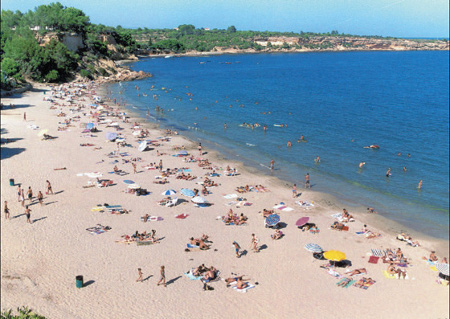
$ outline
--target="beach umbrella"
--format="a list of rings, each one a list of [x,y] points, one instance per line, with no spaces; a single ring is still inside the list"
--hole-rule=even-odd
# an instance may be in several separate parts
[[[124,180],[122,181],[126,184],[132,185],[130,184],[135,184],[135,182],[130,180]]]
[[[86,129],[90,129],[89,130],[93,128],[95,126],[94,123],[90,123],[86,124]]]
[[[140,185],[139,185],[135,183],[133,184],[128,185],[128,188],[133,189],[137,189],[141,188]]]
[[[194,197],[190,200],[193,200],[191,201],[198,204],[205,203],[208,201],[204,198],[200,196],[195,196],[197,197]]]
[[[172,189],[169,189],[165,191],[161,194],[165,196],[169,196],[177,193],[176,192],[176,191]]]
[[[280,216],[276,214],[272,214],[268,216],[267,216],[265,220],[265,223],[269,226],[273,226],[277,224],[280,220]]]
[[[139,144],[138,149],[141,153],[142,152],[147,148],[147,143],[148,142],[144,141]]]
[[[38,136],[42,136],[48,132],[48,129],[45,129],[41,130],[38,134]]]
[[[300,227],[304,225],[309,221],[309,217],[304,217],[300,218],[298,221],[297,219],[296,226],[299,227]]]
[[[327,251],[323,254],[324,258],[325,258],[331,261],[341,261],[345,259],[346,259],[346,255],[342,252],[334,250],[329,250],[331,251]]]
[[[308,243],[310,244],[307,244],[303,247],[307,250],[314,253],[322,253],[323,251],[323,250],[319,245],[312,243]]]
[[[106,138],[111,141],[115,140],[117,137],[117,133],[113,132],[107,132],[106,134]]]
[[[193,197],[195,196],[195,192],[193,190],[189,189],[181,189],[180,193],[181,191],[181,195],[182,194],[189,197]]]
[[[182,150],[177,154],[183,156],[187,156],[188,154],[188,152],[184,150]]]
[[[97,178],[102,177],[102,173],[98,172],[88,172],[90,173],[86,173],[84,174],[90,178]]]
[[[435,265],[436,269],[441,273],[446,276],[449,276],[449,264],[438,263],[436,264]]]

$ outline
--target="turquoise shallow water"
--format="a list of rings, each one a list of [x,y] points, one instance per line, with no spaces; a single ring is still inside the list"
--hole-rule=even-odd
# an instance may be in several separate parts
[[[131,109],[145,117],[148,108],[151,121],[159,122],[161,126],[174,128],[194,140],[198,140],[232,158],[294,183],[302,184],[306,173],[310,172],[313,189],[331,193],[349,204],[372,206],[385,216],[426,234],[445,239],[449,239],[449,51],[418,51],[414,52],[357,52],[289,54],[227,55],[223,56],[144,59],[130,65],[134,69],[153,73],[152,78],[109,86],[112,97],[123,98]],[[275,160],[277,169],[272,173],[267,167],[271,159]],[[261,124],[254,129],[240,126],[243,122]],[[364,145],[379,144],[380,150],[364,149]],[[157,104],[164,110],[163,114],[154,111]],[[420,180],[424,180],[422,191],[416,189]],[[296,143],[302,134],[308,142]],[[385,173],[390,166],[392,175],[387,179]],[[362,170],[357,167],[361,161],[367,162]],[[321,160],[318,165],[313,161],[317,155]],[[273,124],[287,124],[287,127],[278,127]],[[152,98],[153,94],[160,96],[158,101]],[[288,141],[292,142],[292,148],[285,146]],[[267,125],[268,129],[265,133],[262,125]]]

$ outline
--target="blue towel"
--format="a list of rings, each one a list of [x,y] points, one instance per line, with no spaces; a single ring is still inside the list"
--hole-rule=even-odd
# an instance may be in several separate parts
[[[185,273],[183,274],[191,280],[199,280],[203,277],[199,276],[197,277],[193,275],[193,274],[189,272],[190,273]]]
[[[187,247],[190,248],[201,248],[199,246],[190,244],[187,244]]]

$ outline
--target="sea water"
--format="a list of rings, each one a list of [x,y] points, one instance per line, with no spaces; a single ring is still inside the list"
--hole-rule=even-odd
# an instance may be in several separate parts
[[[161,127],[171,128],[188,137],[218,150],[228,158],[237,159],[266,173],[274,175],[302,187],[306,172],[311,176],[312,189],[333,194],[349,205],[363,205],[374,208],[388,218],[435,237],[449,239],[449,51],[409,51],[404,52],[347,52],[237,55],[225,55],[202,57],[146,58],[129,65],[132,69],[150,72],[153,77],[142,80],[110,85],[111,97],[125,100],[129,108],[151,121],[158,122]],[[276,168],[272,173],[267,166],[273,158]],[[378,150],[363,148],[373,144],[381,146]],[[253,129],[242,123],[258,124]],[[163,113],[154,111],[157,105],[163,109]],[[360,161],[366,163],[363,169],[358,168]],[[422,190],[418,189],[419,180],[423,180]],[[391,175],[386,177],[387,168],[391,168]],[[303,134],[305,141],[297,142]],[[313,161],[319,155],[320,163]],[[289,140],[293,147],[286,147]]]

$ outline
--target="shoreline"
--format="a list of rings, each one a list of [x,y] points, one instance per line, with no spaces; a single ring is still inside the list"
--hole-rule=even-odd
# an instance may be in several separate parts
[[[172,156],[172,146],[187,144],[197,156],[196,145],[179,135],[170,135],[171,141],[162,143],[157,149],[168,154],[158,157],[154,151],[138,152],[131,130],[134,121],[126,124],[117,119],[128,142],[133,145],[122,149],[131,155],[125,159],[138,156],[143,159],[138,164],[140,172],[133,175],[131,164],[121,163],[121,157],[108,159],[107,154],[116,149],[116,144],[105,141],[105,134],[111,129],[99,124],[101,132],[87,138],[81,132],[85,122],[90,121],[90,99],[99,93],[97,84],[80,104],[87,105],[79,112],[72,106],[60,106],[49,110],[50,103],[42,101],[43,91],[34,90],[6,100],[22,106],[14,110],[2,110],[2,138],[11,138],[10,143],[2,145],[2,200],[8,200],[12,220],[1,219],[2,310],[27,305],[39,314],[51,318],[146,318],[150,312],[156,318],[292,318],[298,316],[298,306],[312,306],[304,318],[331,318],[342,305],[343,296],[356,301],[345,304],[347,314],[358,313],[389,303],[398,305],[392,309],[383,307],[374,312],[365,312],[365,318],[396,317],[410,317],[420,314],[435,318],[448,316],[448,288],[436,284],[436,275],[421,258],[429,253],[427,245],[414,248],[396,240],[384,229],[380,238],[368,239],[355,235],[364,223],[355,215],[356,221],[349,224],[349,232],[326,229],[334,220],[330,215],[343,209],[328,198],[322,198],[324,205],[319,202],[320,194],[299,189],[302,194],[298,199],[320,204],[309,209],[295,205],[290,189],[276,178],[247,173],[246,168],[238,166],[239,176],[212,178],[221,186],[211,188],[212,193],[205,197],[215,205],[205,208],[197,208],[187,201],[174,207],[157,206],[164,190],[199,187],[194,181],[183,181],[170,176],[168,185],[152,184],[159,172],[155,170],[142,170],[143,164],[164,160],[164,168],[189,167],[194,175],[203,176],[210,171]],[[353,287],[343,290],[335,284],[339,282],[319,266],[327,262],[315,260],[303,246],[308,243],[317,243],[326,250],[334,249],[343,251],[352,265],[351,269],[365,268],[377,284],[366,291]],[[202,291],[202,282],[188,279],[183,273],[201,264],[219,268],[222,279],[232,273],[245,274],[256,287],[244,295],[220,282],[209,283],[215,291]],[[410,280],[391,280],[384,277],[382,271],[387,265],[367,263],[372,248],[401,247],[413,265],[407,268]],[[31,185],[34,191],[44,190],[46,178],[51,180],[55,194],[44,196],[44,206],[34,203],[31,207],[34,224],[27,224],[17,197],[17,182],[25,188]],[[281,219],[286,225],[282,230],[286,236],[280,240],[272,240],[273,229],[265,228],[259,211],[282,201],[294,209],[290,212],[280,212]],[[142,247],[115,243],[123,235],[155,229],[162,243]],[[235,192],[235,187],[249,183],[263,185],[271,192],[250,192],[242,194],[252,206],[227,206],[228,201],[222,195]],[[76,174],[93,171],[104,172],[103,178],[112,178],[115,183],[111,188],[85,188],[88,178]],[[187,237],[209,234],[212,241],[210,250],[185,252]],[[230,207],[237,213],[248,215],[248,226],[227,226],[215,216],[226,214]],[[261,253],[248,252],[240,258],[235,257],[232,241],[238,241],[247,252],[252,232],[261,239]],[[150,195],[138,197],[125,193],[126,186],[121,179],[132,179],[150,191]],[[100,203],[119,204],[131,212],[120,216],[91,210]],[[307,216],[320,227],[320,234],[304,233],[295,226],[296,219]],[[43,141],[29,125],[47,128],[56,139]],[[110,226],[112,230],[101,234],[89,234],[85,229],[99,223]],[[235,161],[216,162],[213,158],[222,156],[208,148],[204,156],[216,165],[234,165]],[[167,288],[157,287],[160,265],[165,265],[168,282]],[[147,213],[163,217],[162,221],[142,223],[139,217]],[[128,172],[127,176],[107,175],[114,165]],[[68,130],[56,130],[66,118],[74,119]],[[83,275],[86,285],[81,289],[75,287],[76,275]],[[143,268],[145,282],[136,282],[138,266]],[[165,136],[153,127],[149,137]],[[101,149],[82,147],[82,143],[92,143]],[[186,219],[175,219],[175,214],[189,214]],[[277,307],[264,301],[270,298],[277,301]],[[9,185],[9,178],[15,178],[15,188]],[[208,306],[198,307],[199,298]],[[28,114],[25,122],[21,116],[24,110]],[[66,113],[66,117],[57,117],[60,112]],[[344,269],[336,268],[338,272],[344,274]],[[49,86],[39,85],[47,91]]]
[[[382,232],[394,237],[403,232],[407,233],[420,242],[426,243],[424,247],[428,247],[428,249],[437,251],[438,253],[447,254],[450,241],[442,238],[434,237],[402,224],[387,217],[379,214],[367,214],[367,207],[360,203],[352,201],[351,213],[364,223],[369,224],[378,232]],[[207,140],[202,140],[202,144],[214,148],[208,151],[212,158],[213,162],[223,166],[227,163],[232,163],[233,167],[239,167],[238,171],[243,171],[247,174],[255,175],[271,179],[271,182],[278,187],[285,189],[286,193],[290,192],[292,183],[279,177],[264,172],[260,169],[256,167],[246,165],[241,161],[235,159],[229,160]],[[307,190],[300,186],[298,190],[309,198],[314,198],[314,202],[318,203],[323,211],[334,210],[339,211],[346,206],[341,199],[334,195],[321,191]],[[129,105],[126,106],[114,105],[109,100],[107,103],[112,106],[127,112],[133,114],[132,118],[141,123],[143,119],[150,130],[157,130],[160,136],[164,136],[164,129],[159,127],[159,124],[142,116]],[[107,101],[107,87],[112,83],[104,83],[99,88],[99,94]],[[183,138],[190,146],[193,151],[197,142],[181,134],[177,135]]]

